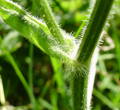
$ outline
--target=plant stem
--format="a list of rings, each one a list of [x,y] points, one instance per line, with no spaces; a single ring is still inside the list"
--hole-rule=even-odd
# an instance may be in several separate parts
[[[83,29],[86,24],[86,22],[81,22],[81,24],[78,29],[74,36],[75,36],[76,39],[78,36],[79,36]]]
[[[93,54],[97,44],[100,37],[101,32],[105,23],[106,19],[111,8],[112,4],[114,0],[96,0],[96,3],[94,7],[93,11],[91,15],[90,20],[87,26],[87,28],[83,37],[78,53],[78,61],[85,66],[88,70],[87,74],[85,76],[82,72],[81,74],[83,74],[83,76],[79,76],[73,79],[72,83],[72,87],[73,103],[73,110],[88,110],[90,109],[88,103],[88,97],[87,95],[89,91],[88,90],[89,76],[93,73],[89,73],[90,69],[91,59],[93,56]]]
[[[33,70],[32,72],[33,68],[33,53],[34,49],[33,44],[30,44],[29,51],[29,55],[30,59],[28,71],[29,75],[29,85],[31,89],[32,93],[33,91]]]
[[[41,1],[37,0],[40,5],[42,10],[43,10],[43,17],[52,35],[62,43],[64,42],[64,37],[59,27],[59,26],[56,21],[52,12],[52,9],[51,9],[47,0],[39,0]]]
[[[62,63],[60,62],[61,61],[53,57],[50,57],[53,69],[54,73],[54,80],[56,81],[58,88],[59,89],[61,90],[59,90],[62,96],[64,96],[65,92],[65,86],[64,88],[65,84],[63,76],[63,75],[62,71],[63,73],[62,67]]]
[[[79,49],[78,60],[81,62],[85,62],[89,60],[90,60],[91,57],[97,44],[102,30],[108,15],[114,0],[96,0],[96,3],[94,7],[93,11],[91,15],[90,20],[88,24],[87,28],[83,37],[83,39]]]
[[[72,87],[72,92],[73,98],[72,96],[73,100],[73,110],[86,110],[87,106],[87,102],[86,104],[87,100],[87,92],[86,88],[87,90],[88,77],[86,76],[80,77],[82,76],[79,76],[77,77],[72,80],[72,85],[71,83]]]

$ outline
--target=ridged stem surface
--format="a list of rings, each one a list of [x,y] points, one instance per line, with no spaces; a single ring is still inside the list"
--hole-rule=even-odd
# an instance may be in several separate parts
[[[80,46],[79,51],[78,59],[80,62],[84,62],[88,61],[91,57],[94,51],[97,44],[102,30],[108,15],[111,8],[112,4],[114,0],[96,0],[96,4],[95,5],[92,13],[87,27],[84,35],[83,38],[82,42]]]
[[[72,91],[73,99],[72,98],[73,104],[73,110],[86,110],[87,106],[87,102],[86,104],[87,100],[87,82],[88,84],[87,80],[88,82],[88,77],[86,76],[81,76],[77,77],[72,80],[72,85],[71,83],[72,87]]]
[[[89,21],[84,35],[78,52],[78,61],[85,66],[88,70],[87,74],[85,75],[82,73],[80,73],[84,75],[80,76],[79,76],[73,79],[72,83],[72,87],[73,103],[73,110],[90,110],[90,108],[88,108],[87,96],[88,92],[89,92],[87,88],[88,88],[89,73],[89,69],[92,56],[95,49],[99,40],[100,36],[102,30],[108,15],[111,8],[112,4],[114,0],[96,0],[96,3],[93,10]]]

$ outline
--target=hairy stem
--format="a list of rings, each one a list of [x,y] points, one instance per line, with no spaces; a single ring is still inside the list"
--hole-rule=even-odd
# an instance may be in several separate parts
[[[35,1],[39,1],[38,2],[40,5],[43,12],[43,17],[52,35],[62,43],[64,42],[64,38],[62,33],[59,27],[59,26],[56,21],[53,14],[51,9],[47,0],[38,0],[40,1],[37,0]]]
[[[74,78],[72,84],[73,102],[73,110],[88,110],[90,109],[88,104],[91,102],[88,103],[89,100],[88,95],[89,89],[88,91],[89,80],[90,74],[93,74],[89,72],[90,70],[91,59],[95,50],[97,43],[100,37],[101,32],[105,23],[107,17],[112,5],[113,1],[114,0],[96,0],[96,4],[95,5],[88,24],[87,28],[83,37],[82,42],[79,49],[78,54],[78,61],[82,64],[86,66],[88,70],[88,73],[85,75]]]
[[[97,44],[102,30],[108,15],[111,8],[112,4],[114,0],[96,0],[96,3],[90,18],[90,20],[88,24],[87,28],[83,37],[82,43],[81,44],[79,50],[78,60],[81,62],[85,62],[89,60],[91,57]]]
[[[77,77],[72,80],[72,85],[71,83],[72,87],[72,92],[73,98],[72,96],[73,100],[73,110],[86,110],[87,106],[87,102],[86,104],[87,100],[87,92],[86,88],[87,90],[88,77],[86,76],[80,76],[78,77]]]

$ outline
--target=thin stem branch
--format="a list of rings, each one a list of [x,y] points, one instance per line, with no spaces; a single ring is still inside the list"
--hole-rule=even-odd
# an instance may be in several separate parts
[[[33,57],[34,49],[33,44],[30,44],[29,50],[29,54],[30,60],[28,69],[29,77],[29,85],[31,89],[32,93],[33,91]]]
[[[43,17],[52,35],[62,43],[64,42],[64,37],[60,29],[59,25],[58,25],[52,12],[52,9],[51,9],[47,0],[38,0],[40,1],[37,0],[40,5],[42,10],[43,10]]]
[[[76,39],[78,36],[79,36],[83,29],[86,24],[86,22],[82,22],[74,36],[75,36]]]

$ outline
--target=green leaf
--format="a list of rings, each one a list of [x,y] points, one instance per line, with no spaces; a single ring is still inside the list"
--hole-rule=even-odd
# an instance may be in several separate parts
[[[55,52],[54,48],[57,43],[54,38],[53,38],[46,25],[42,21],[37,19],[29,14],[19,6],[12,2],[7,0],[0,0],[1,4],[0,5],[0,15],[5,22],[13,28],[19,32],[32,43],[36,45],[39,48],[46,53],[50,55],[57,56],[58,58],[59,54]]]
[[[60,58],[60,59],[62,58],[67,59],[71,59],[71,52],[77,47],[75,47],[76,45],[74,41],[74,40],[67,36],[70,36],[64,32],[62,33],[65,34],[66,39],[69,45],[66,46],[66,44],[62,45],[60,41],[59,43],[58,40],[54,37],[52,35],[46,25],[43,21],[39,19],[39,20],[32,16],[28,13],[25,10],[15,3],[11,2],[13,1],[5,0],[0,0],[0,16],[5,22],[6,23],[12,27],[12,28],[16,30],[27,39],[32,43],[35,45],[44,52],[48,54],[49,55]]]

